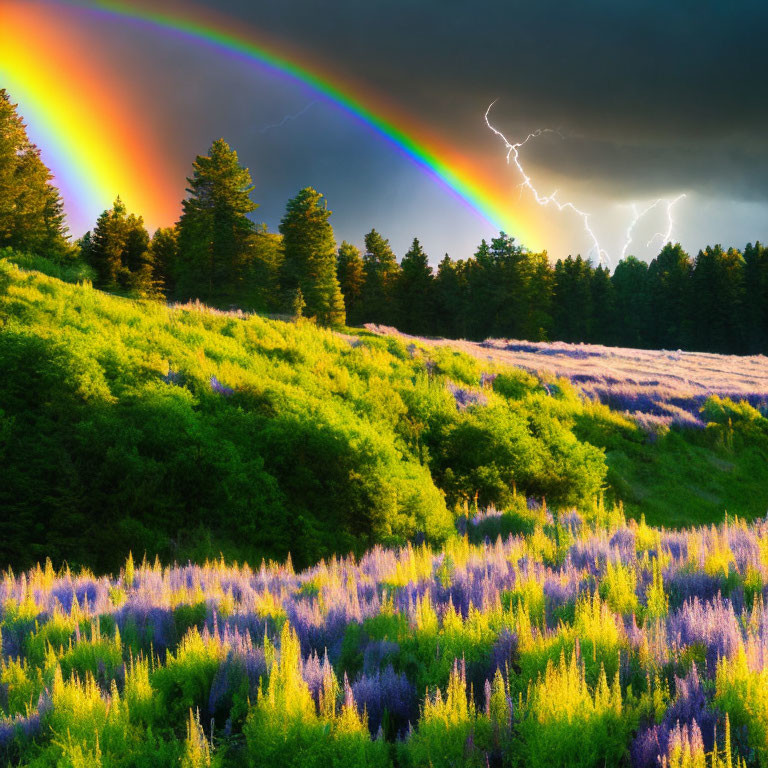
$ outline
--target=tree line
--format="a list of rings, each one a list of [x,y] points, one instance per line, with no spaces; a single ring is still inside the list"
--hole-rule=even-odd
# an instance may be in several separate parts
[[[550,263],[546,252],[528,252],[506,234],[481,243],[472,257],[453,261],[446,253],[435,271],[417,237],[399,262],[388,240],[374,229],[364,236],[364,251],[345,241],[337,248],[325,198],[312,188],[302,189],[287,205],[277,234],[254,222],[253,181],[234,150],[222,139],[214,141],[207,155],[195,158],[179,221],[150,235],[141,217],[129,212],[120,197],[98,219],[94,228],[72,246],[67,239],[61,199],[8,94],[0,90],[0,245],[60,258],[83,258],[93,269],[97,288],[133,295],[181,300],[198,299],[213,305],[312,317],[324,325],[383,323],[413,334],[479,339],[494,337],[593,343],[646,348],[681,348],[735,354],[768,352],[768,248],[757,242],[742,250],[709,245],[692,258],[679,244],[666,244],[650,265],[630,255],[612,271],[578,255]]]
[[[758,242],[740,250],[709,245],[692,258],[679,244],[667,243],[649,264],[631,256],[620,261],[613,272],[580,256],[563,258],[551,265],[545,253],[528,253],[503,233],[489,243],[483,241],[472,258],[456,261],[445,255],[434,273],[417,239],[398,266],[386,243],[375,231],[366,236],[366,252],[361,256],[353,246],[343,245],[339,252],[339,278],[347,304],[350,324],[372,322],[389,324],[409,333],[481,340],[492,336],[539,341],[562,341],[657,349],[684,349],[736,354],[768,353],[768,248]]]

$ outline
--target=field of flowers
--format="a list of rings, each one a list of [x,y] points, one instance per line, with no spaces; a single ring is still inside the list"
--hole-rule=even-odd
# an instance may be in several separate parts
[[[700,415],[700,409],[711,395],[743,401],[764,412],[768,412],[768,358],[762,355],[741,356],[666,350],[648,350],[559,342],[533,342],[494,338],[479,342],[418,338],[420,343],[451,347],[488,362],[518,367],[533,373],[542,373],[566,378],[582,392],[617,411],[629,414],[650,432],[672,426],[702,429],[707,425]],[[384,326],[367,326],[377,333],[412,338]]]
[[[727,520],[720,526],[671,531],[625,521],[620,508],[555,514],[536,502],[520,499],[510,512],[485,511],[459,520],[458,533],[438,552],[416,544],[396,549],[374,548],[361,558],[333,559],[296,573],[289,562],[258,567],[217,562],[195,565],[135,564],[130,556],[118,575],[104,576],[40,567],[22,574],[6,573],[0,582],[0,764],[31,766],[543,766],[768,766],[768,616],[764,603],[768,578],[768,522]]]

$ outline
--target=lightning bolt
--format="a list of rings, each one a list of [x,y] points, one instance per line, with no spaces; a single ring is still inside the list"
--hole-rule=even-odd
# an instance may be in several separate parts
[[[570,210],[581,218],[585,232],[592,243],[589,253],[595,252],[601,264],[607,265],[609,261],[609,255],[601,246],[595,233],[590,224],[590,214],[577,207],[574,203],[567,201],[562,202],[556,198],[558,189],[547,195],[540,194],[533,184],[531,177],[526,173],[520,161],[520,149],[531,140],[545,133],[559,133],[552,129],[538,129],[530,134],[522,141],[515,143],[510,142],[505,135],[491,124],[489,117],[490,112],[496,101],[493,101],[485,112],[485,121],[489,129],[504,141],[507,151],[506,159],[508,164],[513,163],[522,177],[521,189],[526,188],[531,192],[538,205],[545,207],[553,204],[560,212]]]
[[[673,208],[678,202],[686,197],[686,193],[682,193],[675,198],[663,201],[666,205],[667,225],[667,229],[665,233],[656,232],[647,243],[646,247],[650,248],[652,243],[657,237],[660,238],[660,243],[662,247],[671,242],[674,225]]]
[[[277,123],[263,126],[259,131],[260,134],[265,134],[270,130],[282,128],[287,123],[300,117],[306,113],[318,101],[314,100],[308,103],[299,111],[295,113],[286,115]]]
[[[642,211],[638,211],[637,205],[633,203],[631,207],[633,215],[632,219],[626,231],[624,244],[621,253],[621,260],[625,257],[629,247],[633,239],[633,233],[634,229],[637,225],[646,215],[659,206],[663,204],[666,210],[667,224],[667,228],[665,232],[658,232],[653,235],[646,244],[646,248],[650,248],[655,240],[659,238],[661,247],[670,242],[674,226],[673,207],[681,200],[687,196],[683,193],[674,198],[659,198],[651,202],[644,207]]]
[[[522,141],[515,143],[510,142],[505,135],[491,124],[489,114],[496,101],[493,101],[485,112],[485,121],[489,129],[503,140],[507,149],[507,164],[513,163],[523,179],[519,189],[527,188],[532,194],[536,202],[542,206],[555,205],[560,212],[569,209],[582,219],[584,229],[593,244],[589,253],[596,253],[601,264],[608,265],[609,255],[601,246],[595,233],[590,224],[590,214],[580,209],[573,203],[569,201],[562,202],[557,199],[557,190],[548,195],[540,194],[534,186],[531,178],[525,171],[520,160],[520,149],[531,140],[547,133],[555,133],[564,138],[560,132],[550,128],[538,129],[531,133]],[[666,232],[656,232],[648,241],[645,247],[650,248],[658,237],[662,247],[671,241],[675,222],[673,212],[674,206],[687,195],[683,193],[673,198],[659,198],[647,204],[640,211],[635,203],[631,204],[632,218],[625,232],[625,239],[620,258],[624,258],[633,239],[633,232],[638,223],[648,214],[661,205],[665,206],[667,222]]]
[[[631,203],[632,218],[626,230],[624,244],[621,251],[620,259],[624,259],[627,253],[629,247],[633,239],[633,233],[634,229],[641,219],[657,206],[662,200],[656,200],[648,205],[639,213],[636,203]]]

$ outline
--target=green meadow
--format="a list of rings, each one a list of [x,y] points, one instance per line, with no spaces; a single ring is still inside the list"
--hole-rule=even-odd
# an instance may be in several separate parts
[[[437,544],[451,533],[456,516],[476,509],[513,507],[532,497],[556,509],[622,502],[628,515],[665,525],[709,523],[728,513],[750,519],[764,514],[768,504],[768,421],[750,406],[711,401],[705,406],[706,430],[671,429],[651,437],[629,419],[582,397],[566,380],[542,379],[516,369],[489,365],[445,347],[438,349],[353,329],[332,332],[303,319],[296,322],[118,297],[93,289],[81,262],[54,262],[5,251],[0,274],[2,446],[4,473],[0,502],[7,515],[0,560],[25,568],[46,557],[106,570],[116,567],[128,550],[174,559],[286,557],[303,566],[334,553],[360,552],[375,543],[398,544],[420,535]]]

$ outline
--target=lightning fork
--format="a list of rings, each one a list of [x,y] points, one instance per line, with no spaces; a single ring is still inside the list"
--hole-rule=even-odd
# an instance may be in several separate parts
[[[523,179],[521,186],[529,189],[538,205],[545,207],[552,204],[561,212],[569,209],[582,219],[584,229],[593,244],[590,252],[594,251],[601,263],[607,265],[609,258],[608,253],[601,247],[598,239],[590,224],[590,214],[580,209],[573,203],[569,201],[560,202],[557,198],[557,190],[548,195],[541,195],[534,186],[531,178],[525,171],[520,161],[519,150],[530,140],[538,137],[545,133],[559,133],[552,129],[538,129],[530,134],[522,141],[515,143],[511,143],[504,134],[492,125],[489,118],[490,111],[496,102],[495,99],[489,106],[485,114],[485,121],[489,129],[503,140],[507,149],[507,163],[513,162]]]

